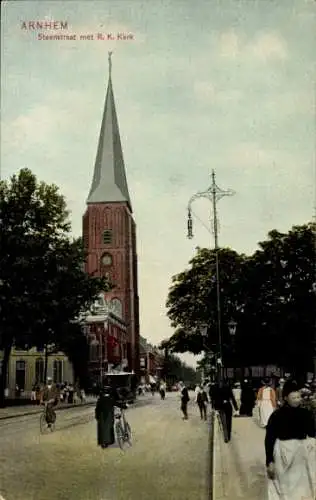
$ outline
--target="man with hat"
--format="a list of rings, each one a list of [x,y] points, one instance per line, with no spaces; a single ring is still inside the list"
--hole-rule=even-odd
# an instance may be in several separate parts
[[[56,419],[56,414],[53,407],[57,406],[59,398],[58,397],[58,391],[56,386],[53,382],[52,377],[47,377],[47,383],[44,387],[41,396],[41,404],[46,403],[46,418],[48,426],[51,427],[51,424],[55,423]]]

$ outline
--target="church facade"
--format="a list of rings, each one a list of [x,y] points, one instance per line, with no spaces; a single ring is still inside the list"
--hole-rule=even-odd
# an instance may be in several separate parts
[[[91,275],[106,277],[112,285],[111,291],[103,293],[105,303],[110,311],[114,311],[117,318],[116,327],[117,335],[116,340],[119,345],[124,338],[124,346],[117,347],[126,360],[127,368],[139,374],[139,305],[136,237],[136,228],[128,186],[114,98],[111,73],[111,61],[109,57],[109,78],[91,187],[86,203],[86,210],[83,216],[83,241],[88,256],[85,271]],[[102,328],[102,345],[108,345],[107,328]]]

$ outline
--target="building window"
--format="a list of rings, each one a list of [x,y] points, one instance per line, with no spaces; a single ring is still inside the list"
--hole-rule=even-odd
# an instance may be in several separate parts
[[[35,364],[35,381],[38,383],[43,383],[44,381],[44,360],[41,358],[37,358]]]
[[[106,253],[102,256],[101,261],[102,265],[105,266],[111,266],[113,262],[113,260],[111,254],[107,253]]]
[[[112,230],[108,229],[103,232],[103,243],[107,245],[110,244],[111,244],[112,240]]]
[[[19,390],[24,390],[25,388],[25,384],[26,366],[26,362],[23,360],[18,360],[20,361],[16,361],[16,387],[17,385]]]
[[[63,361],[61,360],[54,360],[53,369],[53,379],[55,383],[62,383],[63,379]]]

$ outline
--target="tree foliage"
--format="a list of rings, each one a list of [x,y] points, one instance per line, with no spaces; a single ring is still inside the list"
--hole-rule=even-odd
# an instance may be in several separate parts
[[[0,183],[0,347],[4,352],[2,375],[5,375],[12,346],[23,348],[41,347],[49,345],[55,349],[65,348],[67,355],[66,346],[71,344],[67,339],[74,341],[74,328],[70,325],[78,316],[80,312],[93,302],[97,294],[102,290],[106,291],[109,285],[105,280],[88,276],[84,271],[85,257],[81,240],[73,240],[70,236],[70,224],[65,200],[55,185],[48,185],[43,182],[38,182],[35,175],[28,169],[22,169],[18,175],[14,175],[11,179]],[[3,394],[5,386],[5,377],[1,376],[1,394],[3,403]],[[81,329],[76,328],[76,337],[80,343]]]
[[[312,289],[315,278],[315,228],[311,223],[301,226],[295,226],[287,233],[282,233],[275,230],[271,231],[265,241],[259,243],[259,249],[251,256],[241,255],[230,249],[220,249],[218,254],[219,258],[221,301],[222,338],[223,352],[228,364],[238,361],[239,366],[244,366],[262,363],[279,363],[292,370],[312,367],[313,342],[315,329],[315,294]],[[168,315],[175,330],[174,335],[162,343],[173,352],[190,352],[197,354],[206,349],[213,351],[218,349],[215,259],[215,250],[199,249],[191,261],[188,269],[172,278],[172,282],[167,301]],[[237,322],[237,330],[234,342],[229,333],[228,324],[231,318]],[[199,332],[200,326],[205,323],[208,325],[208,338],[204,340]]]
[[[167,351],[166,352],[163,364],[163,377],[167,380],[169,384],[173,384],[181,380],[189,384],[195,384],[197,379],[197,374],[195,369],[189,366],[184,362],[177,356]]]

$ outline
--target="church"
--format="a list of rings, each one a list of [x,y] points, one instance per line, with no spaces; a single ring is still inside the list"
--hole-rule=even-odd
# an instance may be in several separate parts
[[[90,314],[86,321],[86,330],[91,348],[90,364],[91,372],[100,376],[115,368],[139,374],[139,308],[136,233],[136,227],[128,185],[112,85],[112,68],[111,53],[109,53],[109,76],[102,120],[91,186],[86,202],[86,210],[83,216],[83,239],[87,257],[85,271],[93,276],[106,277],[112,285],[111,291],[103,293],[95,310],[95,316]]]

